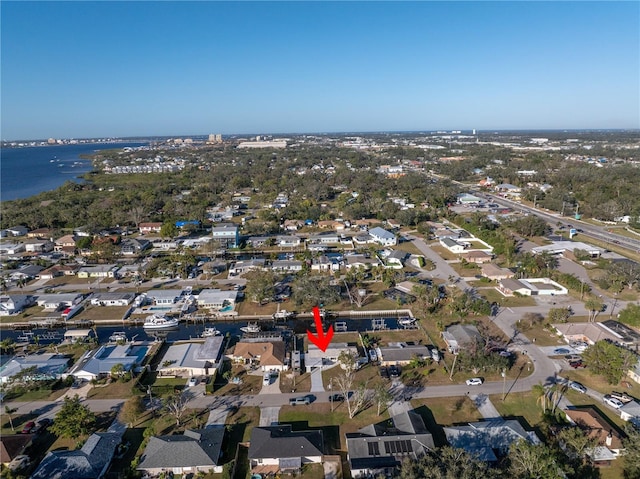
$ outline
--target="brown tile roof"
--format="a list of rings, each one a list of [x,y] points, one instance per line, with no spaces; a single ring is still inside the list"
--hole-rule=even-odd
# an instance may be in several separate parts
[[[622,442],[622,436],[615,427],[611,425],[593,408],[582,408],[580,409],[565,409],[564,411],[567,416],[580,427],[584,430],[588,432],[589,436],[597,439],[599,445],[605,446],[607,435],[612,434],[612,442],[611,446],[606,446],[610,449],[620,449],[623,447]]]
[[[285,352],[285,344],[281,341],[277,341],[273,342],[266,342],[254,343],[240,342],[236,344],[232,355],[237,358],[241,357],[245,359],[251,359],[255,360],[259,359],[262,366],[280,366],[284,364]]]
[[[18,455],[22,453],[26,447],[30,444],[33,436],[32,434],[15,434],[11,435],[3,435],[0,439],[0,463],[6,464],[10,462]]]

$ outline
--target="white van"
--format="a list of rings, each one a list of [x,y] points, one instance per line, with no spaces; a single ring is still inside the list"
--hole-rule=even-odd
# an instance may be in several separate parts
[[[268,386],[270,384],[271,380],[271,374],[269,373],[265,373],[263,377],[263,384],[264,386]]]

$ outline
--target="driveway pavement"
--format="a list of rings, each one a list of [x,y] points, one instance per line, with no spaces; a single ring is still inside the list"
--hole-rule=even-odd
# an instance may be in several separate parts
[[[270,407],[260,407],[260,415],[259,426],[263,427],[278,424],[279,420],[279,413],[281,408],[278,406],[274,406]]]
[[[323,385],[322,374],[322,370],[319,368],[315,368],[310,375],[311,379],[311,387],[310,392],[324,392],[325,390]]]
[[[484,419],[492,419],[499,418],[502,416],[500,414],[486,394],[470,394],[469,396],[476,406],[478,410]]]

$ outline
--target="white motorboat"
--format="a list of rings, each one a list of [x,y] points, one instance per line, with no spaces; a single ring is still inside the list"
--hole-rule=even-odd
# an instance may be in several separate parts
[[[273,314],[273,319],[288,319],[294,316],[294,313],[286,310],[280,310]]]
[[[403,326],[410,325],[416,322],[417,318],[413,317],[403,317],[399,319],[398,318],[398,323]]]
[[[109,338],[109,342],[126,342],[128,339],[125,333],[126,332],[114,332]]]
[[[146,318],[142,328],[147,329],[165,329],[177,327],[179,323],[178,319],[169,317],[163,314],[152,314]]]
[[[217,336],[221,335],[221,332],[214,327],[208,327],[206,328],[205,328],[201,336],[204,338],[209,337]]]
[[[240,330],[245,333],[257,333],[261,331],[261,329],[257,322],[251,322],[246,325],[248,326],[241,327]]]

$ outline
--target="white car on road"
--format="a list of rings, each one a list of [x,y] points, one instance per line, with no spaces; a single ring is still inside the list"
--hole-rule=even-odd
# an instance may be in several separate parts
[[[623,404],[620,400],[615,398],[608,394],[604,396],[604,402],[610,406],[616,409],[622,408]]]
[[[483,379],[481,378],[472,378],[466,380],[466,384],[469,386],[473,386],[482,385],[483,383]]]

